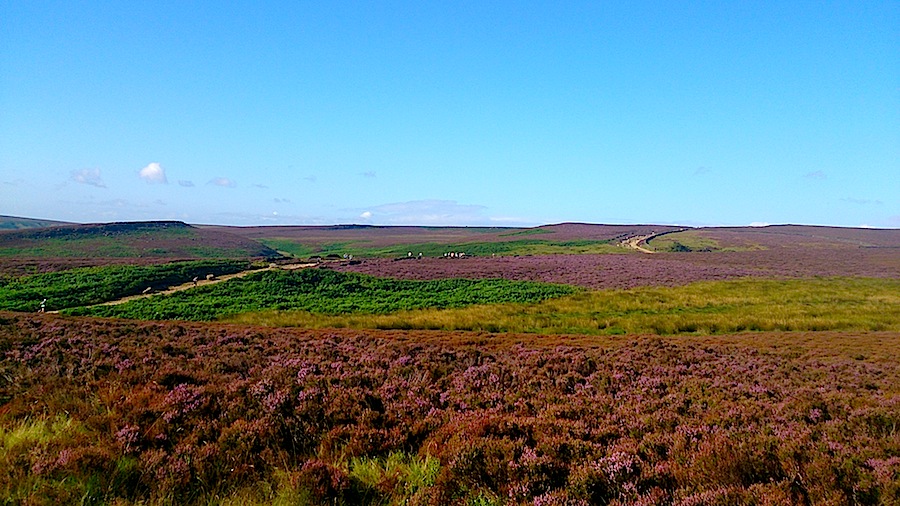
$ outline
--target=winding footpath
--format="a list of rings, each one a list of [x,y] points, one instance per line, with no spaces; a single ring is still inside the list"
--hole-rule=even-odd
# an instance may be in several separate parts
[[[264,268],[247,270],[236,273],[218,276],[212,279],[200,279],[195,283],[192,281],[178,285],[169,287],[164,290],[154,291],[147,293],[133,295],[85,307],[105,306],[118,305],[134,300],[142,299],[152,297],[158,295],[166,295],[188,290],[194,288],[220,283],[231,279],[244,277],[252,273],[261,272],[272,270],[293,270],[314,267],[318,265],[317,263],[300,263],[302,264],[272,265]],[[46,312],[50,313],[57,313],[60,311],[56,310]]]
[[[662,234],[648,234],[650,235],[638,236],[634,236],[624,240],[621,244],[626,247],[632,249],[645,253],[651,254],[655,254],[656,252],[645,247],[642,245],[651,239]]]

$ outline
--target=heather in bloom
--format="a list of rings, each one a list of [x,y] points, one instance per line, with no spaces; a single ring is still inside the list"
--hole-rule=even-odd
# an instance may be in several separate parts
[[[900,366],[897,333],[763,333],[710,337],[594,337],[379,331],[270,329],[229,325],[132,322],[5,314],[0,325],[0,492],[9,503],[209,504],[224,501],[230,504],[562,504],[566,505],[845,504],[891,504],[900,498]]]

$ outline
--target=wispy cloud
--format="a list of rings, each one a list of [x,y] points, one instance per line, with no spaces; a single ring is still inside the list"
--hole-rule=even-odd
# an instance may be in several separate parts
[[[180,180],[179,179],[178,184],[183,187],[194,187],[195,185],[192,181],[188,180]]]
[[[816,171],[811,172],[804,174],[804,178],[808,179],[817,180],[824,180],[828,178],[824,171],[820,170]]]
[[[306,181],[314,183],[317,181],[317,177],[314,175],[310,175],[303,178]]]
[[[375,221],[379,223],[394,225],[468,225],[489,223],[490,219],[483,214],[488,207],[482,205],[460,204],[455,201],[431,199],[379,205],[363,210],[358,216],[362,219]]]
[[[71,179],[77,183],[82,184],[89,185],[101,188],[107,188],[101,177],[101,173],[99,168],[89,169],[91,168],[87,168],[71,172]]]
[[[258,189],[268,189],[269,187],[265,185],[261,184],[253,184],[252,186]]]
[[[208,184],[221,187],[233,188],[236,187],[236,183],[232,180],[228,178],[224,177],[217,177],[210,180]]]
[[[693,173],[694,176],[698,176],[707,174],[711,172],[711,170],[709,167],[701,166],[695,169]]]
[[[361,176],[368,178],[373,178],[377,177],[377,175],[375,171],[368,171],[360,173]]]
[[[164,170],[158,162],[152,162],[139,171],[139,177],[147,183],[152,183],[167,184],[167,178]]]
[[[289,203],[291,202],[290,199],[282,198],[275,198],[274,197],[273,202],[278,203]]]
[[[216,213],[195,218],[205,223],[220,224],[257,225],[277,224],[306,225],[326,225],[333,222],[317,216],[295,215],[283,215],[277,212],[273,212],[269,214],[237,213]]]
[[[882,201],[878,200],[863,199],[851,198],[847,197],[849,198],[845,198],[839,199],[843,202],[858,205],[867,205],[871,204],[878,205],[882,205],[883,203]]]

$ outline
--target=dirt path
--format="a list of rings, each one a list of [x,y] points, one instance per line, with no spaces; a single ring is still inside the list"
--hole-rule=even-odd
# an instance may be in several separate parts
[[[231,274],[221,275],[209,280],[205,279],[198,279],[197,283],[189,282],[179,285],[169,287],[164,290],[154,291],[148,293],[133,295],[87,307],[117,305],[131,301],[151,297],[157,295],[165,295],[187,290],[197,287],[206,286],[226,281],[231,279],[244,277],[252,273],[273,270],[293,270],[314,267],[319,264],[313,263],[303,263],[301,264],[291,264],[276,266],[271,266],[260,269],[253,269]],[[58,311],[47,311],[50,313],[58,313]]]
[[[643,246],[647,241],[661,234],[648,234],[650,235],[638,236],[634,236],[624,240],[621,244],[626,247],[632,249],[645,253],[652,254],[657,253]]]

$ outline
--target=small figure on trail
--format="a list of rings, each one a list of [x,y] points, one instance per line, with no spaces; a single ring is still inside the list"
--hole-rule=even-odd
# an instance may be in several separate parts
[[[45,297],[40,304],[40,307],[39,312],[44,313],[47,300]]]
[[[406,257],[411,258],[412,256],[412,252],[410,252],[412,251],[408,252],[408,256]]]
[[[417,259],[418,258],[419,259],[423,258],[423,254],[424,253],[420,252],[419,251]]]
[[[209,281],[211,281],[215,279],[215,275],[213,274],[207,274],[206,276],[206,280]]]
[[[193,281],[193,285],[195,288],[198,284],[198,278],[199,277],[195,276],[192,281]]]

